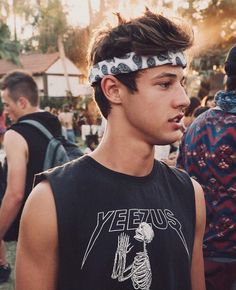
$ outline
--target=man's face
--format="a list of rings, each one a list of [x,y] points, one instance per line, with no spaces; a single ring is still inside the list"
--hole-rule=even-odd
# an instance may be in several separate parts
[[[4,105],[4,110],[6,114],[8,114],[9,117],[12,122],[16,122],[22,115],[22,112],[19,103],[19,101],[16,102],[14,101],[10,98],[8,89],[6,89],[2,91],[1,96],[2,102]]]
[[[176,67],[169,65],[165,65],[140,71],[140,76],[136,79],[138,91],[132,94],[128,91],[126,87],[122,87],[122,98],[123,102],[124,116],[127,120],[129,134],[134,134],[137,139],[144,140],[151,145],[158,144],[162,145],[172,143],[182,137],[182,126],[180,122],[183,115],[183,109],[189,105],[189,99],[186,94],[183,84],[184,79],[183,74],[183,69],[180,67]]]

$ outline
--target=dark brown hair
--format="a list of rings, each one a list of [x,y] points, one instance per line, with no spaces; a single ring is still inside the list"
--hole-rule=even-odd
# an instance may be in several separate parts
[[[9,97],[15,102],[22,96],[23,96],[28,99],[29,103],[33,106],[37,106],[39,104],[39,100],[37,84],[29,73],[21,70],[16,70],[18,71],[13,71],[8,74],[4,76],[0,83],[0,87],[2,91],[3,90],[8,89],[9,93]]]
[[[235,76],[231,76],[226,78],[226,91],[232,91],[236,90],[236,74]]]
[[[191,116],[195,113],[194,112],[196,109],[197,108],[201,105],[200,99],[197,97],[191,97],[190,99],[190,103],[188,107],[185,110],[184,114],[186,117]]]
[[[120,24],[116,27],[107,29],[107,30],[98,31],[91,46],[89,57],[89,65],[91,66],[103,60],[110,59],[114,57],[120,57],[130,52],[134,52],[138,55],[148,56],[149,55],[156,55],[170,51],[183,51],[192,46],[193,40],[193,34],[191,28],[182,21],[175,22],[159,14],[155,14],[147,9],[144,16],[127,21],[121,18],[120,14],[116,14]],[[104,117],[107,118],[111,107],[101,88],[101,80],[93,85],[95,92],[95,99]],[[131,93],[137,91],[136,82],[139,72],[137,71],[132,73],[116,75],[115,77],[126,86]]]

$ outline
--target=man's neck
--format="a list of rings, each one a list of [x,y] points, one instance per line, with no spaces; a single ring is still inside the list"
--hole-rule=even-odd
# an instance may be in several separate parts
[[[41,111],[39,107],[32,107],[28,108],[25,112],[25,115],[28,114],[36,113]]]
[[[89,155],[104,166],[114,171],[120,172],[126,174],[134,176],[144,176],[148,175],[151,171],[153,167],[154,157],[154,148],[148,144],[134,140],[127,140],[127,138],[111,138],[104,136],[104,137],[96,150]]]
[[[19,118],[21,118],[27,115],[40,112],[43,111],[38,107],[31,107],[24,110],[24,111]]]

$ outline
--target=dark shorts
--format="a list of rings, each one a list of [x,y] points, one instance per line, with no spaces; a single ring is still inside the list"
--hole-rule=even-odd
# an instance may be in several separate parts
[[[204,262],[205,270],[206,290],[236,290],[236,262],[227,263],[211,261],[209,260],[205,260]]]

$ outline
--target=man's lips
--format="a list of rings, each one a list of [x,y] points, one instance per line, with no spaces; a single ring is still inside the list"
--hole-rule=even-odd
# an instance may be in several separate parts
[[[175,118],[168,119],[168,122],[180,123],[181,119],[182,119],[184,114],[179,114],[174,117]]]

